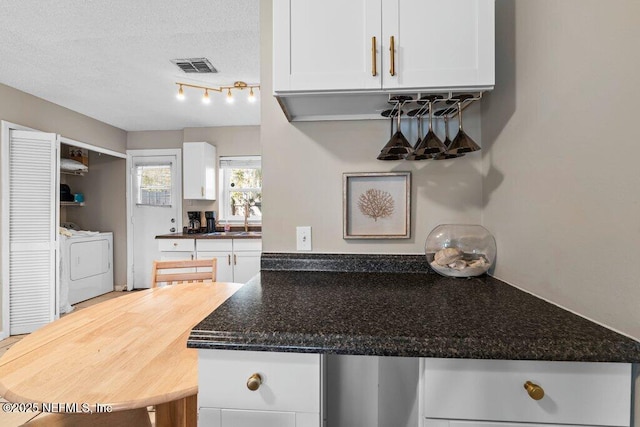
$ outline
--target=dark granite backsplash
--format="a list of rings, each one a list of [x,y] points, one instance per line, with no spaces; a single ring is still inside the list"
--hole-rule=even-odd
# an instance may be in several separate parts
[[[309,254],[289,253],[263,253],[261,259],[261,271],[321,271],[375,273],[428,273],[437,274],[430,268],[425,255],[398,255],[354,254],[321,254],[313,253]]]

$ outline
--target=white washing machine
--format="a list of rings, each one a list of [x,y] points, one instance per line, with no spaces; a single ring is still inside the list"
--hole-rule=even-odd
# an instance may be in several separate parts
[[[84,232],[74,232],[71,237],[61,236],[60,259],[61,263],[60,280],[60,300],[61,312],[68,312],[62,307],[74,304],[113,291],[113,234],[109,232],[90,233]],[[65,294],[69,297],[65,303]]]

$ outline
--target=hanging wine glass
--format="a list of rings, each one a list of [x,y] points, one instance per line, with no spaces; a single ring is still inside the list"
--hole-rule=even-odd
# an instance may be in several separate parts
[[[409,161],[418,160],[422,160],[429,159],[431,156],[423,154],[417,154],[417,153],[421,146],[423,140],[422,137],[422,116],[423,108],[419,108],[410,111],[406,114],[410,117],[415,117],[417,120],[417,130],[418,138],[414,146],[413,151],[406,156],[406,160],[411,160]]]
[[[402,114],[402,111],[396,110],[395,107],[392,109],[383,111],[381,114],[384,117],[390,117],[390,142],[394,135],[394,124],[395,118],[398,114]],[[381,160],[400,160],[404,159],[404,155],[400,154],[388,154],[390,153],[383,154],[381,150],[381,152],[376,159]]]
[[[446,154],[453,155],[477,151],[482,148],[466,134],[463,129],[462,114],[462,103],[466,100],[473,97],[472,95],[461,95],[457,97],[457,108],[459,127],[458,133],[448,148]]]
[[[445,139],[443,142],[446,147],[447,147],[447,151],[438,154],[434,156],[434,160],[443,160],[456,158],[464,156],[462,153],[458,154],[448,154],[448,148],[452,143],[449,137],[449,115],[456,111],[454,108],[447,108],[436,112],[435,115],[443,118],[444,122],[445,132]]]
[[[401,107],[404,102],[411,100],[411,98],[406,96],[399,96],[391,99],[397,105],[391,110],[386,110],[381,114],[386,117],[397,117],[397,122],[396,131],[387,143],[382,149],[378,158],[378,160],[397,160],[404,159],[407,155],[413,151],[413,148],[406,138],[402,133],[400,128],[401,124],[401,116],[402,114]],[[397,115],[393,113],[397,111]]]
[[[428,155],[430,159],[431,156],[446,151],[447,148],[433,130],[433,109],[435,101],[441,99],[442,95],[430,95],[422,98],[421,102],[426,102],[429,112],[428,125],[428,132],[422,140],[422,144],[416,151],[416,155]]]

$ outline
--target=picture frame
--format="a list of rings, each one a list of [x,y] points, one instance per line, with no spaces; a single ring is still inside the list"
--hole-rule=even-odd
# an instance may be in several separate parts
[[[395,172],[343,173],[343,239],[405,239],[410,238],[411,222],[410,224],[411,172]]]

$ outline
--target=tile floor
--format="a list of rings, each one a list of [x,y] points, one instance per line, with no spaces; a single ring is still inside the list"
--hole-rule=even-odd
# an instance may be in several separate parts
[[[31,414],[5,413],[0,410],[0,426],[5,427],[21,426],[35,415]],[[74,309],[71,313],[86,308],[104,301],[126,295],[126,293],[118,291],[114,291],[77,304],[73,305]],[[27,335],[16,335],[0,341],[0,358],[13,345],[26,336]],[[149,411],[152,424],[154,426],[154,416],[155,414],[153,408],[149,408]],[[7,401],[0,397],[0,403]],[[61,317],[67,316],[64,313]]]

